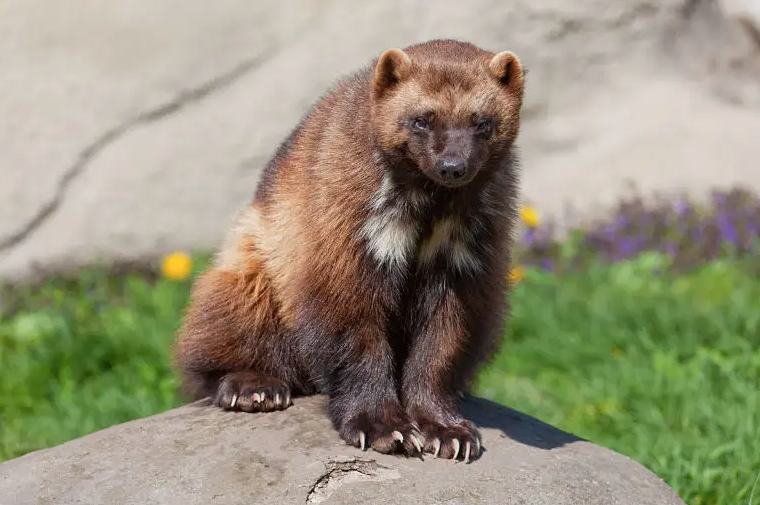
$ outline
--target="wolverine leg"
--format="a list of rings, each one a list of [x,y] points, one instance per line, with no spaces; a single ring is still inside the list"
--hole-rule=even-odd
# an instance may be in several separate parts
[[[402,452],[408,455],[421,452],[421,436],[400,403],[396,387],[392,352],[383,326],[377,318],[369,317],[357,317],[356,323],[340,334],[333,336],[320,330],[304,331],[303,349],[308,350],[316,363],[320,363],[319,368],[323,390],[328,394],[328,415],[343,440],[349,444],[362,449],[370,448],[382,453]]]
[[[471,301],[461,292],[457,292],[451,284],[432,278],[420,290],[414,313],[414,330],[413,341],[404,367],[402,379],[402,398],[406,410],[419,426],[425,439],[424,450],[444,458],[471,460],[479,455],[481,447],[481,436],[475,425],[461,415],[458,404],[459,393],[467,383],[473,351],[470,341],[472,337],[471,314],[464,300]]]
[[[195,398],[210,396],[216,405],[228,409],[250,411],[266,411],[287,408],[294,390],[303,390],[296,363],[287,340],[287,336],[278,320],[277,309],[270,285],[259,263],[250,260],[244,269],[234,270],[214,267],[199,279],[193,290],[192,297],[176,345],[176,362],[182,374],[184,390]]]

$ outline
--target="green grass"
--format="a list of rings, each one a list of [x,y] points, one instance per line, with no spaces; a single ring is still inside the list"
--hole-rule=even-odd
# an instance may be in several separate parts
[[[690,505],[747,503],[760,466],[760,315],[760,284],[731,265],[716,263],[690,275],[675,279],[656,275],[645,259],[558,278],[531,270],[525,282],[514,291],[512,325],[503,350],[494,364],[480,376],[479,393],[638,460],[669,483]]]
[[[582,273],[565,273],[560,277],[532,269],[514,291],[511,323],[503,351],[479,379],[478,393],[634,458],[666,480],[690,504],[747,504],[760,466],[760,284],[734,263],[715,263],[694,273],[673,278],[656,274],[657,257],[646,256],[635,262],[593,267]],[[149,281],[142,275],[110,275],[90,268],[75,282],[52,280],[39,287],[0,291],[0,385],[0,460],[63,442],[113,424],[148,415],[179,405],[168,351],[181,316],[191,282]],[[760,504],[760,489],[753,499]]]

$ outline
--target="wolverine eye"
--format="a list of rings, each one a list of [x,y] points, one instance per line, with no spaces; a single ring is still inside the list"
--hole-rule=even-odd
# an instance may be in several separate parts
[[[415,130],[422,131],[426,131],[428,128],[428,123],[425,119],[421,118],[415,118],[413,121],[413,127]]]
[[[479,134],[486,134],[490,133],[492,124],[491,120],[487,118],[479,120],[476,126],[476,132]]]

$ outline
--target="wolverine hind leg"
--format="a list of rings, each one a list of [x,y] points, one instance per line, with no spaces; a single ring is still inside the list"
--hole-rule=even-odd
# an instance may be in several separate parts
[[[225,409],[258,412],[286,409],[294,393],[305,389],[299,378],[298,367],[277,312],[277,307],[270,284],[260,262],[250,259],[243,266],[234,269],[215,266],[199,278],[193,289],[192,297],[175,346],[175,355],[185,391],[195,398],[210,397],[216,405]]]

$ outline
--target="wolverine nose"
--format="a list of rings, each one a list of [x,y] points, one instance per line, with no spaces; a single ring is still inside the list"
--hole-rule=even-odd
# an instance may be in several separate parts
[[[436,168],[442,179],[446,181],[459,179],[465,175],[466,167],[464,160],[462,158],[454,157],[445,157],[438,160],[436,164]]]

